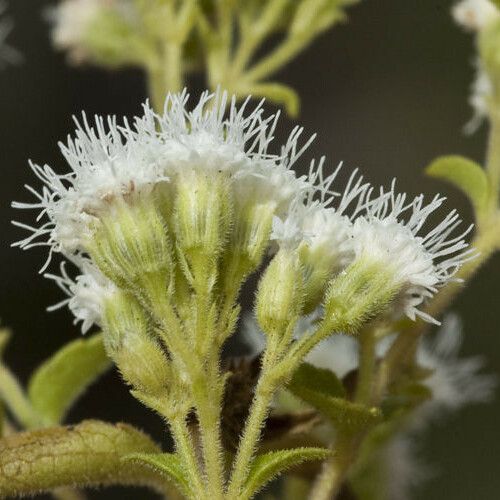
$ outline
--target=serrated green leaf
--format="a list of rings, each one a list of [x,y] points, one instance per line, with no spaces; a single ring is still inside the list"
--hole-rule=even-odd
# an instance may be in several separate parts
[[[342,383],[335,373],[330,370],[317,367],[308,363],[303,363],[294,374],[291,383],[293,386],[311,390],[330,396],[343,398],[346,394],[345,389]]]
[[[193,493],[190,486],[188,477],[185,475],[186,470],[180,459],[176,454],[168,453],[151,454],[147,453],[136,453],[125,456],[124,460],[142,464],[154,470],[173,482],[173,483],[186,498],[191,498]]]
[[[252,464],[247,481],[240,498],[246,499],[250,499],[268,483],[286,470],[307,461],[311,461],[324,460],[331,456],[331,451],[326,449],[318,448],[304,448],[274,451],[259,455],[255,459]]]
[[[446,156],[440,157],[433,161],[426,169],[426,173],[433,177],[445,180],[462,190],[470,199],[477,214],[481,213],[487,204],[489,192],[489,182],[483,168],[475,162],[469,159],[457,155],[453,156]]]
[[[70,342],[40,366],[36,371],[29,382],[28,391],[29,398],[33,406],[47,425],[55,424],[61,422],[69,409],[90,384],[111,367],[111,362],[105,352],[102,335],[99,334],[87,339],[80,339]]]
[[[354,433],[362,431],[380,419],[381,415],[380,409],[372,408],[337,397],[328,396],[323,393],[292,384],[289,389],[298,397],[308,404],[315,408],[333,423],[334,426],[340,428],[344,431]]]

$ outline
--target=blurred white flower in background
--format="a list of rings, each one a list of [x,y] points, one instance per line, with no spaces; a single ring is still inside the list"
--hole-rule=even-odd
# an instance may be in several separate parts
[[[455,5],[452,10],[453,17],[458,24],[470,31],[479,31],[493,21],[500,18],[500,10],[489,0],[462,0]]]

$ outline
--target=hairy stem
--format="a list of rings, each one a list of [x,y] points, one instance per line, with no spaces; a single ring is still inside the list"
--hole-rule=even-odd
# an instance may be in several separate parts
[[[360,362],[358,374],[358,379],[356,388],[355,401],[361,403],[370,404],[372,396],[373,381],[374,377],[376,362],[376,338],[374,328],[365,328],[360,334]]]
[[[220,424],[220,410],[222,402],[219,392],[219,388],[221,384],[220,377],[206,377],[202,376],[202,379],[197,381],[194,392],[196,408],[199,424],[205,466],[205,470],[209,493],[213,500],[223,499],[224,495],[224,481],[225,475],[223,463],[223,451]]]
[[[260,438],[265,419],[267,418],[272,400],[280,382],[276,377],[274,369],[278,353],[274,343],[268,338],[269,343],[264,354],[262,365],[261,375],[258,382],[249,414],[233,465],[233,469],[228,489],[228,498],[238,498],[247,478],[248,472]]]
[[[325,462],[320,473],[316,479],[309,495],[309,500],[334,500],[339,494],[350,466],[357,450],[357,440],[350,436],[339,436],[338,441],[335,445],[335,456],[331,459]]]
[[[180,417],[176,418],[173,418],[169,421],[170,427],[176,446],[176,451],[182,461],[185,465],[188,474],[190,478],[190,485],[198,497],[203,494],[205,489],[203,483],[201,474],[195,453],[195,448],[185,421],[184,417]]]

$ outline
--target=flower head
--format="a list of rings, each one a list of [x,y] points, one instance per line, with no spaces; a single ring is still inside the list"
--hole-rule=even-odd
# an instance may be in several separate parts
[[[492,22],[500,18],[500,10],[489,0],[461,0],[452,8],[452,14],[456,22],[469,31],[479,31]]]
[[[103,307],[106,299],[111,297],[116,292],[116,288],[113,283],[104,276],[88,259],[80,258],[76,263],[80,269],[81,274],[74,279],[70,277],[66,268],[65,263],[62,263],[60,269],[60,275],[47,274],[46,277],[55,281],[61,290],[66,294],[68,298],[48,309],[51,311],[67,305],[75,318],[75,323],[82,321],[81,329],[83,333],[87,332],[94,324],[98,325],[102,325],[103,313]]]
[[[324,160],[317,165],[312,163],[308,179],[310,188],[305,199],[297,199],[284,219],[274,217],[272,238],[279,247],[298,248],[301,244],[307,247],[312,259],[327,261],[332,273],[338,272],[346,267],[353,259],[352,250],[350,239],[353,221],[362,211],[365,199],[370,189],[369,183],[363,183],[363,177],[359,175],[357,169],[352,173],[342,194],[334,192],[331,187],[337,176],[342,164],[329,176],[324,177],[323,172]]]
[[[442,205],[444,198],[437,196],[427,205],[422,194],[407,204],[405,194],[395,194],[393,184],[390,193],[383,193],[367,204],[366,213],[360,216],[354,221],[352,233],[352,247],[356,260],[365,259],[371,263],[375,263],[388,274],[393,284],[399,289],[398,296],[399,307],[396,307],[396,315],[399,309],[413,320],[418,316],[427,321],[438,322],[418,308],[425,300],[432,297],[439,289],[450,281],[463,263],[474,256],[474,250],[467,250],[468,245],[464,238],[473,227],[455,236],[450,236],[462,222],[454,209],[436,226],[424,235],[423,228],[429,216]]]

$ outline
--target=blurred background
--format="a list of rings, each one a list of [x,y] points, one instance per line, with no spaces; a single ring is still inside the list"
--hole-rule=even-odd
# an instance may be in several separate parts
[[[473,72],[474,51],[472,39],[453,24],[449,13],[452,2],[443,0],[363,0],[349,11],[349,21],[323,36],[279,75],[279,79],[295,88],[303,99],[299,120],[310,133],[319,133],[311,151],[316,157],[326,153],[331,169],[341,160],[345,161],[345,173],[358,166],[373,184],[386,184],[397,175],[400,189],[412,195],[440,192],[449,197],[449,207],[458,207],[468,223],[472,215],[464,197],[447,186],[423,176],[423,169],[436,155],[458,153],[482,162],[486,143],[486,126],[470,137],[461,132],[472,113],[467,103]],[[27,166],[27,159],[65,168],[56,143],[73,131],[71,116],[80,112],[134,116],[145,97],[145,85],[141,73],[133,71],[112,73],[92,68],[70,68],[62,55],[52,50],[43,12],[51,3],[47,1],[11,0],[10,12],[16,24],[10,41],[24,53],[24,64],[0,71],[0,156],[2,168],[0,180],[0,316],[3,324],[13,329],[14,336],[5,358],[24,382],[33,368],[60,346],[80,334],[66,309],[48,314],[44,308],[61,300],[60,290],[37,273],[45,257],[45,251],[22,252],[9,246],[25,233],[9,224],[11,219],[21,216],[10,208],[11,200],[30,200],[30,195],[22,187],[25,183],[38,185]],[[500,492],[500,398],[491,404],[471,407],[435,426],[418,445],[424,463],[432,467],[432,477],[415,493],[415,499],[497,500]],[[490,261],[455,303],[454,309],[460,312],[466,328],[464,355],[485,355],[489,371],[500,374],[500,255]],[[71,423],[86,417],[130,421],[157,436],[162,436],[162,421],[144,410],[129,394],[113,372],[98,382],[69,415]],[[96,493],[92,498],[137,498],[138,491],[115,489]],[[203,81],[196,78],[189,83],[193,94],[203,89]],[[279,133],[286,136],[292,123],[284,119]],[[149,493],[140,491],[140,498],[149,498]]]

